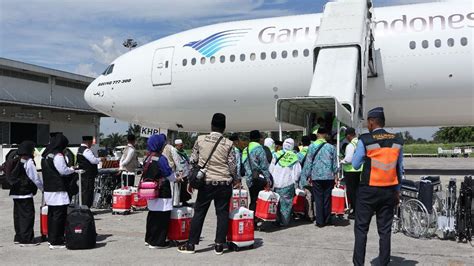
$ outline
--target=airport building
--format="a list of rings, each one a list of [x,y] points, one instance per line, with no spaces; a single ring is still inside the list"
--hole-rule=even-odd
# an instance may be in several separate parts
[[[48,143],[50,132],[63,132],[70,141],[70,145],[80,144],[82,135],[88,135],[99,136],[100,120],[104,115],[92,109],[85,101],[83,95],[86,88],[92,82],[93,78],[25,63],[4,58],[0,58],[0,144],[17,144],[23,140],[31,140],[40,145],[44,145]]]

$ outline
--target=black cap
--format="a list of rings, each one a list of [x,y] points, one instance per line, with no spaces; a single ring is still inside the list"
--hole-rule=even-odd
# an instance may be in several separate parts
[[[231,135],[229,139],[229,140],[234,141],[240,140],[239,139],[239,134],[237,133],[235,133]]]
[[[283,142],[279,140],[276,140],[275,143],[276,146],[283,146]]]
[[[326,130],[326,129],[322,127],[318,129],[317,134],[328,134],[328,130]]]
[[[225,129],[226,127],[226,116],[224,114],[220,113],[215,113],[212,118],[211,126],[221,129]]]
[[[136,140],[136,136],[133,134],[128,134],[127,136],[127,140],[130,141],[135,141]]]
[[[316,141],[317,139],[317,138],[316,134],[311,134],[310,137],[310,141]]]
[[[347,136],[348,135],[355,135],[356,133],[355,129],[353,128],[347,128],[345,132]]]
[[[369,111],[367,115],[367,118],[378,118],[385,119],[384,112],[384,111],[383,107],[376,107]]]
[[[35,143],[31,141],[23,141],[19,146],[17,150],[17,154],[20,156],[33,156],[34,153]]]
[[[50,132],[49,136],[50,134],[50,138],[57,136],[55,135],[64,134],[61,132]]]
[[[308,136],[303,136],[301,140],[301,141],[304,147],[305,146],[309,146],[311,143],[310,137]]]
[[[93,141],[93,136],[83,136],[82,139],[84,141]]]
[[[250,132],[250,136],[249,136],[251,140],[258,140],[262,138],[260,131],[256,130],[254,130]]]

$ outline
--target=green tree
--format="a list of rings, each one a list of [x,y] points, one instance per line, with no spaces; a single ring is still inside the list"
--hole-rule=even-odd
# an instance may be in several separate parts
[[[102,140],[103,141],[102,145],[109,148],[114,148],[118,146],[124,145],[126,142],[126,138],[125,136],[118,133],[112,133]]]
[[[470,127],[443,127],[438,130],[433,136],[435,142],[442,143],[455,143],[453,142],[461,143],[474,142],[474,127],[472,126]]]

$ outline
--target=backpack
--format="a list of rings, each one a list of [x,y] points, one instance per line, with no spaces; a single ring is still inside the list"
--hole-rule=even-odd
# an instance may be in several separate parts
[[[15,158],[9,159],[4,163],[5,182],[2,186],[3,189],[11,189],[12,186],[16,184],[20,181],[19,177],[21,172],[20,172],[22,167],[20,157],[18,156],[13,157]]]

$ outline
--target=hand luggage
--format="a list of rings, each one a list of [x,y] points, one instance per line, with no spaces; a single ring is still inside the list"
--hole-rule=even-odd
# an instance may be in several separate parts
[[[88,207],[82,205],[82,200],[81,193],[82,189],[81,182],[81,176],[84,171],[79,169],[79,205],[76,205],[74,209],[69,213],[66,220],[65,235],[66,248],[75,250],[76,249],[90,249],[95,247],[96,243],[96,236],[97,236],[94,218],[92,213]]]
[[[232,195],[229,206],[229,213],[233,211],[242,207],[248,208],[248,193],[246,190],[239,188],[241,189],[233,189]]]
[[[132,201],[131,191],[127,183],[126,187],[123,183],[123,178],[122,180],[122,186],[120,189],[116,189],[113,191],[112,202],[112,215],[119,214],[127,215],[131,213]],[[127,182],[128,184],[128,178],[127,180],[126,178]]]
[[[430,214],[432,213],[433,209],[433,194],[434,188],[432,182],[427,179],[420,181],[419,186],[418,200],[424,205]]]
[[[40,228],[41,240],[43,241],[47,241],[48,229],[48,207],[46,204],[45,206],[44,195],[43,193],[42,200],[42,204],[40,208]]]
[[[338,183],[334,188],[331,193],[331,213],[337,215],[343,215],[345,212],[345,206],[346,196],[345,191]]]
[[[292,207],[295,214],[305,215],[305,213],[306,207],[305,209],[306,194],[304,190],[297,188],[295,191],[295,196],[293,199],[293,205]]]
[[[131,201],[131,206],[133,210],[143,210],[147,208],[147,200],[144,198],[140,198],[138,195],[138,188],[136,187],[130,187],[131,194],[131,198],[132,202]]]
[[[254,235],[254,212],[244,207],[239,208],[234,210],[229,214],[229,225],[227,239],[229,248],[235,251],[239,251],[243,247],[253,248],[254,242],[255,242]]]
[[[191,220],[194,214],[194,209],[190,207],[180,207],[174,208],[171,212],[171,217],[169,226],[168,231],[168,241],[183,242],[189,239],[190,230],[190,226]]]
[[[256,205],[256,209],[255,216],[260,219],[267,222],[270,221],[276,221],[277,217],[277,213],[280,196],[276,193],[272,191],[260,191],[258,197]]]

